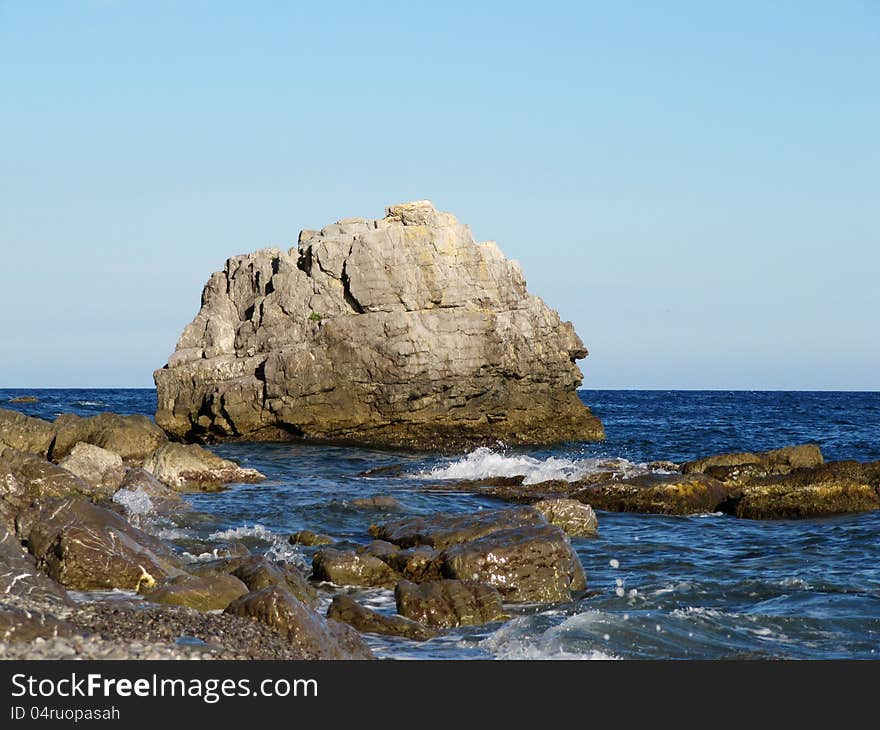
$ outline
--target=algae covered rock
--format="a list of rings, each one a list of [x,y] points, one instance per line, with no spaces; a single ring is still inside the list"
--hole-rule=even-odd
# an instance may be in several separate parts
[[[588,353],[573,327],[528,290],[519,265],[506,259],[494,242],[475,243],[468,227],[424,201],[389,207],[383,219],[346,219],[317,231],[302,231],[297,247],[288,251],[268,249],[230,258],[223,270],[212,275],[204,287],[200,312],[181,336],[165,367],[154,372],[158,393],[157,423],[175,438],[190,440],[314,438],[433,449],[487,443],[542,443],[603,438],[602,425],[579,400],[576,389],[583,377],[574,362]]]
[[[400,576],[381,559],[365,553],[359,554],[352,550],[340,550],[325,547],[317,551],[313,557],[313,576],[315,580],[331,582],[338,585],[369,586],[390,588],[395,585]]]
[[[574,483],[575,488],[570,494],[571,498],[590,504],[593,508],[607,511],[680,515],[714,513],[729,496],[729,490],[722,482],[700,473],[686,474],[647,474],[627,479],[606,481],[576,489],[578,485]]]

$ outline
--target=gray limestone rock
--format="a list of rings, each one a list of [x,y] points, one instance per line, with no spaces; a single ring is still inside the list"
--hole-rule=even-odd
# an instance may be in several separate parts
[[[302,231],[298,246],[289,251],[266,249],[228,259],[224,270],[213,274],[204,288],[200,312],[184,331],[166,366],[154,373],[158,391],[157,423],[175,438],[193,440],[310,438],[435,449],[484,443],[542,443],[603,438],[602,425],[580,401],[575,390],[583,377],[574,362],[588,353],[572,326],[528,290],[518,263],[506,259],[494,242],[476,243],[468,227],[424,201],[389,207],[385,218],[377,220],[347,219],[317,231]]]

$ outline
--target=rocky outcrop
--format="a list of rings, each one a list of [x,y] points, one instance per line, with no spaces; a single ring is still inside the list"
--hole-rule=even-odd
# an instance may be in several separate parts
[[[94,445],[115,453],[127,462],[141,461],[167,441],[167,437],[161,429],[147,417],[143,415],[121,415],[107,412],[86,418],[73,414],[61,414],[52,425],[56,433],[55,441],[51,451],[51,458],[55,461],[62,459],[80,442]]]
[[[327,613],[328,618],[350,625],[359,632],[398,636],[419,641],[427,640],[436,636],[436,632],[417,622],[398,615],[390,616],[384,615],[363,606],[346,594],[340,594],[333,599]]]
[[[166,366],[154,373],[158,391],[157,423],[176,438],[190,440],[314,438],[434,449],[480,443],[542,443],[603,438],[602,425],[579,400],[575,389],[583,377],[574,362],[588,353],[571,325],[529,292],[517,263],[507,260],[494,243],[475,243],[468,228],[425,201],[390,207],[381,220],[346,219],[317,231],[302,231],[297,248],[286,251],[267,249],[228,259],[225,269],[212,275],[203,290],[201,310],[182,335]]]
[[[509,617],[503,612],[501,596],[497,589],[489,585],[475,581],[457,580],[431,581],[417,584],[403,579],[396,587],[395,596],[398,613],[419,623],[436,628],[452,628],[457,626],[478,625],[505,620]]]
[[[234,601],[225,609],[225,613],[252,618],[267,625],[286,638],[305,659],[372,659],[372,652],[355,631],[348,626],[330,619],[326,620],[307,607],[288,592],[276,586],[270,586],[260,591],[247,594]]]
[[[223,488],[225,484],[232,482],[258,482],[266,477],[255,469],[243,468],[234,462],[220,457],[195,444],[167,443],[151,453],[144,463],[143,468],[154,475],[161,481],[170,486],[181,491],[215,491]]]
[[[55,438],[55,430],[53,424],[38,418],[29,417],[17,411],[5,409],[0,409],[0,450],[5,446],[19,451],[32,453],[46,458]]]

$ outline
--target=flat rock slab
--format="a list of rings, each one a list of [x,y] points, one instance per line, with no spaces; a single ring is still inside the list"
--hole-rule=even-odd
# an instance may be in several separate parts
[[[479,581],[494,586],[500,593],[506,603],[549,603],[571,601],[573,592],[583,591],[586,587],[586,578],[580,561],[562,530],[547,524],[497,531],[476,540],[450,546],[443,551],[439,559],[442,573],[446,578]]]
[[[705,473],[714,467],[739,467],[747,465],[760,470],[766,474],[785,474],[795,469],[816,467],[823,464],[823,457],[820,447],[814,444],[804,444],[760,452],[744,452],[716,455],[686,462],[681,465],[681,473]]]
[[[327,612],[328,618],[347,624],[362,633],[369,633],[404,637],[412,640],[423,641],[428,640],[436,636],[437,632],[417,622],[399,615],[388,616],[369,609],[360,604],[350,596],[343,594],[335,596]]]
[[[461,580],[449,580],[431,581],[418,584],[402,579],[395,588],[395,596],[398,613],[421,624],[437,628],[452,628],[457,626],[478,625],[505,620],[509,617],[503,611],[501,595],[495,587],[475,581]]]
[[[602,482],[578,489],[575,482],[570,497],[590,505],[594,508],[614,512],[624,512],[681,515],[712,513],[729,497],[729,490],[723,483],[704,474],[648,474],[628,479]]]

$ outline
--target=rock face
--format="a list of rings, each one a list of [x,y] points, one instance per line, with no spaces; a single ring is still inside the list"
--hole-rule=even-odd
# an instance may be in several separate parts
[[[297,248],[286,251],[267,249],[228,259],[224,271],[213,274],[203,290],[201,311],[183,333],[167,365],[154,373],[158,391],[157,423],[175,438],[191,440],[314,438],[433,449],[482,443],[541,443],[604,438],[601,424],[578,399],[575,389],[583,377],[574,363],[588,353],[570,324],[528,291],[521,270],[492,243],[475,243],[468,227],[424,201],[390,207],[381,220],[346,219],[317,231],[302,231]]]

